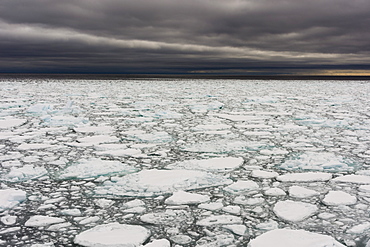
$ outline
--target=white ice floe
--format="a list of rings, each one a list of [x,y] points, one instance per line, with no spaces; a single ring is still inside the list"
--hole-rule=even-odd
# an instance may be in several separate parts
[[[47,171],[44,167],[35,167],[32,165],[26,165],[20,168],[12,167],[9,173],[4,175],[0,177],[0,180],[2,180],[10,182],[18,182],[30,180],[35,179],[37,179],[49,173]]]
[[[225,119],[236,122],[254,121],[259,120],[263,120],[263,118],[258,116],[250,115],[227,114],[223,114],[224,113],[220,114],[214,114],[212,115],[220,118]]]
[[[56,146],[48,144],[40,143],[23,143],[16,148],[19,150],[23,150],[21,151],[30,150],[37,150],[42,149],[55,148]]]
[[[306,198],[314,196],[319,195],[319,192],[299,186],[291,186],[289,189],[289,194],[291,197],[300,198]]]
[[[3,224],[8,226],[13,225],[17,222],[18,217],[16,216],[8,215],[4,215],[6,216],[2,216],[0,219],[0,220]],[[2,210],[3,209],[0,209],[0,213]]]
[[[232,181],[222,176],[200,171],[192,170],[158,170],[154,169],[152,170],[144,170],[137,173],[127,175],[123,177],[115,179],[115,181],[106,181],[103,185],[96,188],[95,193],[99,196],[124,196],[147,197],[170,193],[180,190],[186,190],[230,184]]]
[[[276,203],[273,209],[273,210],[276,215],[284,220],[292,222],[298,222],[303,220],[311,216],[317,212],[318,210],[317,206],[312,204],[301,202],[299,202],[288,200],[284,201],[280,201]]]
[[[0,129],[6,129],[10,128],[17,127],[26,123],[28,121],[25,119],[21,119],[9,116],[8,117],[0,118]]]
[[[235,224],[231,225],[223,225],[222,228],[226,229],[237,235],[242,236],[246,234],[247,228],[245,225],[239,224]]]
[[[243,223],[242,218],[232,215],[212,215],[204,219],[202,219],[196,222],[197,225],[201,226],[205,226],[224,225],[228,225],[241,224]]]
[[[141,226],[135,225],[131,225],[115,223],[109,223],[111,224],[100,225],[85,231],[77,235],[74,239],[74,243],[77,244],[88,247],[113,247],[139,246],[146,241],[146,240],[151,234],[149,230]]]
[[[198,208],[207,210],[214,211],[222,209],[224,207],[223,203],[219,202],[212,202],[210,203],[203,203],[199,205],[198,204]]]
[[[355,234],[361,234],[370,229],[370,222],[366,222],[366,223],[361,224],[353,226],[353,227],[347,230],[348,233]]]
[[[332,206],[345,205],[352,205],[356,203],[357,201],[357,200],[356,196],[353,196],[345,192],[341,191],[329,191],[329,193],[324,197],[323,202],[324,204]]]
[[[28,227],[43,227],[48,226],[54,224],[65,222],[65,220],[61,218],[54,217],[41,215],[33,215],[35,216],[31,216],[25,223],[25,226]]]
[[[305,170],[326,171],[334,172],[341,171],[351,171],[356,167],[354,162],[332,153],[318,152],[304,152],[306,153],[292,155],[291,157],[278,166],[282,169],[289,170]]]
[[[277,177],[277,180],[283,182],[314,182],[327,181],[331,179],[332,178],[332,174],[328,173],[318,172],[307,172],[305,173],[292,173],[281,175]]]
[[[18,189],[3,189],[5,190],[0,190],[0,212],[2,212],[13,207],[26,200],[26,192]]]
[[[81,159],[76,163],[69,166],[61,171],[58,175],[58,179],[81,179],[97,177],[107,175],[111,175],[115,174],[118,175],[122,175],[132,173],[137,171],[138,169],[134,167],[124,164],[119,161],[103,160],[96,158],[89,159]]]
[[[103,126],[81,126],[74,128],[75,131],[81,133],[93,133],[97,134],[102,133],[112,133],[114,130],[115,129],[111,126],[105,125],[101,125]]]
[[[229,157],[224,157],[222,158],[215,158],[200,160],[189,160],[172,164],[166,167],[168,169],[181,169],[194,170],[215,171],[230,171],[234,169],[235,169],[243,164],[243,159],[241,158]]]
[[[60,212],[62,215],[73,216],[77,217],[82,215],[82,213],[79,209],[75,208],[77,209],[65,209],[60,211]]]
[[[272,171],[256,170],[253,170],[250,175],[253,177],[258,178],[265,179],[269,179],[274,178],[280,175],[276,172]]]
[[[338,177],[333,179],[332,181],[337,182],[349,183],[360,184],[370,184],[370,176],[361,175],[357,175],[351,174],[353,175],[347,175]]]
[[[299,247],[342,247],[346,247],[340,243],[333,238],[329,236],[302,230],[280,229],[275,230],[269,231],[261,235],[254,239],[249,242],[248,247]]]
[[[176,205],[193,204],[197,204],[204,203],[210,201],[210,197],[206,195],[197,194],[195,193],[191,193],[183,191],[176,191],[178,192],[174,192],[172,196],[171,196],[165,200],[165,204],[170,205]]]
[[[224,191],[234,194],[239,194],[250,191],[257,190],[259,189],[259,185],[256,182],[252,181],[246,181],[240,180],[224,188]]]
[[[283,190],[279,188],[270,188],[266,190],[263,193],[268,196],[285,196],[286,194],[287,193]]]
[[[118,149],[114,148],[112,149],[108,149],[104,151],[102,151],[96,152],[97,155],[108,156],[119,157],[130,156],[137,157],[135,156],[140,156],[142,155],[142,151],[139,149],[134,148],[130,148]]]

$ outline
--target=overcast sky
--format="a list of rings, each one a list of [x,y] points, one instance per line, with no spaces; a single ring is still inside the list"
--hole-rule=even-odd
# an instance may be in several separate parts
[[[244,74],[288,73],[299,74],[321,73],[334,74],[347,73],[370,74],[370,0],[364,0],[62,0],[0,0],[0,72],[93,73],[217,73]]]

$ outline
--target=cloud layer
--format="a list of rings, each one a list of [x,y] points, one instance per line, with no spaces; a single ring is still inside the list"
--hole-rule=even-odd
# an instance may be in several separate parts
[[[319,0],[304,1],[288,0],[231,0],[227,1],[215,0],[134,0],[69,0],[63,1],[41,0],[2,0],[0,4],[0,72],[46,72],[83,73],[95,72],[108,73],[235,73],[256,73],[270,71],[274,73],[307,70],[368,70],[370,63],[370,33],[367,29],[370,25],[370,1],[366,0]]]

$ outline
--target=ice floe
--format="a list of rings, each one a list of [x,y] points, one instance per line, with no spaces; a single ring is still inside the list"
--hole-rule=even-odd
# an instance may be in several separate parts
[[[22,190],[16,189],[2,189],[4,190],[0,190],[0,212],[4,211],[13,207],[17,205],[23,201],[26,200],[26,192]]]
[[[333,238],[329,236],[321,234],[310,232],[303,230],[280,229],[276,229],[265,233],[250,241],[247,247],[265,247],[269,246],[280,247],[298,247],[296,246],[305,247],[346,247],[337,241]]]
[[[81,179],[90,178],[107,175],[112,175],[114,174],[119,175],[123,175],[131,173],[138,171],[138,169],[129,165],[124,164],[119,161],[105,160],[100,159],[96,158],[92,158],[87,160],[86,159],[82,159],[64,169],[58,173],[57,178],[60,179]]]
[[[100,225],[85,231],[77,235],[74,239],[74,243],[84,246],[89,247],[104,247],[115,246],[119,247],[128,246],[139,246],[146,241],[146,240],[150,235],[150,231],[142,226],[136,225],[131,225],[115,223],[108,223],[110,224]]]
[[[345,192],[341,191],[329,191],[329,193],[324,197],[323,202],[324,204],[332,206],[343,205],[351,205],[355,204],[357,200],[356,196],[353,196]]]
[[[222,176],[200,171],[192,170],[160,170],[154,169],[152,170],[144,170],[137,173],[127,175],[123,177],[115,179],[115,181],[106,181],[103,185],[96,188],[95,192],[97,196],[131,196],[148,197],[170,193],[180,190],[186,190],[211,187],[228,184],[232,182],[231,180]]]
[[[23,165],[25,166],[19,168],[15,167],[12,167],[9,173],[5,174],[0,177],[0,180],[12,182],[18,182],[30,180],[35,179],[37,179],[49,173],[48,172],[44,167],[36,167],[32,165]]]
[[[318,211],[318,209],[316,205],[311,204],[303,202],[299,202],[288,200],[284,201],[280,201],[276,203],[273,209],[273,210],[276,215],[284,220],[292,222],[298,222],[303,220],[311,216]]]
[[[327,181],[331,179],[332,178],[332,174],[319,172],[307,172],[305,173],[291,173],[278,176],[276,179],[282,182],[308,182]]]

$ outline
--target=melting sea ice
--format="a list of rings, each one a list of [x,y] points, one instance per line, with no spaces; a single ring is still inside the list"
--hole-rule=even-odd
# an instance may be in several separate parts
[[[0,245],[37,247],[64,246],[144,246],[148,247],[187,246],[245,246],[254,247],[277,246],[292,247],[301,246],[314,247],[370,246],[370,225],[369,221],[370,201],[370,83],[358,81],[280,81],[224,80],[17,80],[1,80],[0,119]]]

